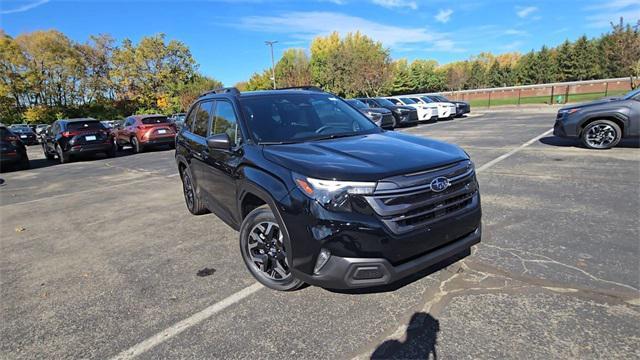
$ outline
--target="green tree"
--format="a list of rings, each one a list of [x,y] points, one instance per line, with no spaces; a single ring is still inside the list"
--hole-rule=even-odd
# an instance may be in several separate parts
[[[465,87],[468,89],[473,89],[484,88],[487,84],[486,79],[486,75],[485,77],[486,71],[483,62],[477,60],[472,63],[467,81]]]
[[[311,84],[311,72],[309,59],[303,49],[287,49],[275,66],[275,70],[277,85],[279,87],[287,87],[308,85]]]
[[[271,76],[271,69],[269,68],[260,73],[257,72],[252,74],[252,75],[246,84],[246,91],[263,90],[272,89],[273,87]]]
[[[535,84],[538,78],[537,71],[536,54],[533,50],[521,57],[515,69],[517,81],[518,85],[528,85]]]
[[[312,81],[314,85],[317,85],[326,90],[335,92],[337,90],[334,84],[336,77],[336,72],[338,69],[331,65],[331,61],[337,56],[341,42],[338,32],[334,32],[325,37],[317,37],[312,40],[310,48],[311,55],[310,64]]]
[[[446,72],[438,68],[438,63],[434,60],[415,60],[410,64],[411,81],[414,92],[420,92],[420,93],[441,91],[446,89]]]
[[[604,76],[609,77],[626,77],[632,75],[634,65],[640,58],[640,19],[634,27],[629,24],[625,24],[623,18],[621,18],[618,24],[611,23],[612,31],[601,38],[600,43],[601,53],[604,58]]]
[[[401,59],[393,62],[393,80],[390,91],[392,95],[405,94],[409,93],[414,92],[414,86],[412,82],[411,71],[406,59]]]

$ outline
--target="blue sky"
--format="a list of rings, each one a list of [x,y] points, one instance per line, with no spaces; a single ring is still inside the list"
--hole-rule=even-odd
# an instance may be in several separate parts
[[[217,0],[201,1],[149,0],[1,0],[0,5],[0,28],[12,36],[40,29],[58,29],[77,41],[85,42],[90,34],[109,33],[117,39],[129,38],[135,41],[144,36],[162,32],[170,39],[180,40],[189,46],[203,73],[221,80],[227,85],[246,79],[254,72],[270,67],[270,56],[264,40],[278,40],[275,49],[276,58],[288,47],[308,48],[311,38],[334,31],[342,33],[358,30],[380,41],[391,50],[392,57],[412,60],[418,58],[436,59],[440,64],[463,59],[483,51],[498,53],[509,51],[525,52],[543,45],[556,45],[566,39],[575,39],[583,34],[592,37],[608,31],[610,22],[621,16],[634,23],[640,18],[640,0],[618,0],[600,1],[578,0],[509,1],[503,0],[305,0]]]

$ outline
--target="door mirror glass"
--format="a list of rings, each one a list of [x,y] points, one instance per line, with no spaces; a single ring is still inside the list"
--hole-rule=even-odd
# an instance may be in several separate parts
[[[231,148],[233,144],[227,133],[222,133],[220,134],[212,135],[207,138],[207,144],[209,148],[214,149],[220,149],[227,150]]]

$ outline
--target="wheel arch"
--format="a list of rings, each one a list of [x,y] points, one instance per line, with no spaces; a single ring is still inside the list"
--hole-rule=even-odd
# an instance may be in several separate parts
[[[608,113],[604,114],[595,114],[591,115],[581,122],[578,128],[578,136],[582,137],[584,129],[590,124],[596,121],[601,120],[608,120],[613,122],[619,126],[621,130],[621,136],[625,137],[628,130],[627,121],[628,123],[628,119],[621,114],[617,113]]]

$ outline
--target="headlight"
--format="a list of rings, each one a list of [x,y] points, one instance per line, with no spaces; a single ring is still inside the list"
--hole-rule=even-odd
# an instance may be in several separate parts
[[[319,202],[324,207],[330,210],[350,210],[349,199],[350,195],[361,195],[372,194],[375,189],[376,182],[357,182],[330,180],[323,180],[306,177],[299,174],[293,173],[293,179],[299,189],[307,196]]]

